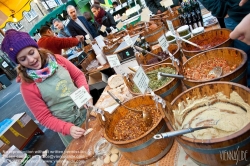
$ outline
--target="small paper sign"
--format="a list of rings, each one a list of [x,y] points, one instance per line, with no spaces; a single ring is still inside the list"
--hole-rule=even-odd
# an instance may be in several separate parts
[[[149,13],[145,12],[142,12],[141,15],[141,21],[148,22],[150,21],[150,17]]]
[[[86,39],[90,39],[90,37],[88,33],[86,36],[85,34],[85,37]]]
[[[141,12],[150,13],[150,11],[148,7],[147,7],[141,10],[143,11]]]
[[[123,21],[127,19],[128,18],[126,14],[123,14],[121,20]]]
[[[173,1],[171,0],[164,0],[163,3],[164,1],[164,5],[166,8],[171,6],[172,4],[173,6]]]
[[[166,51],[169,45],[167,41],[165,36],[163,34],[158,40],[159,43],[161,47],[164,52]]]
[[[88,40],[86,40],[84,41],[88,44],[91,44],[92,46],[92,42],[89,38]]]
[[[124,26],[122,22],[120,22],[116,25],[117,29],[120,29]]]
[[[128,44],[126,45],[131,46],[133,43],[129,35],[126,35],[124,38],[124,41]]]
[[[113,54],[115,55],[110,55],[106,56],[108,61],[111,68],[118,66],[120,66],[121,65],[119,60],[117,54]]]
[[[134,78],[133,76],[133,80],[136,85],[140,91],[140,92],[144,94],[146,91],[148,87],[149,81],[149,79],[145,73],[141,66],[140,66],[136,72]]]
[[[164,2],[165,1],[162,1],[160,2],[161,6],[165,7]]]
[[[80,108],[85,104],[92,98],[85,88],[85,87],[82,86],[73,93],[70,96],[77,106],[79,108]]]
[[[169,30],[173,33],[171,34],[175,34],[175,31],[173,26],[172,21],[168,20],[166,20]]]
[[[102,25],[100,29],[100,31],[105,32],[106,30],[106,26]]]

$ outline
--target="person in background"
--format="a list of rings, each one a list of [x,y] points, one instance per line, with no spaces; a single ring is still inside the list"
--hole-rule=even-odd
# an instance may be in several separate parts
[[[112,3],[113,8],[115,8],[119,5],[118,4],[116,1]]]
[[[61,50],[64,49],[70,48],[76,46],[82,41],[83,37],[82,35],[79,35],[75,37],[65,38],[60,38],[54,35],[54,34],[50,28],[51,27],[45,26],[44,26],[40,29],[40,33],[41,37],[38,41],[38,46],[40,47],[48,50],[55,54],[61,54]]]
[[[74,37],[78,35],[83,35],[84,37],[88,34],[91,40],[98,36],[98,33],[96,32],[94,27],[88,23],[88,21],[82,16],[77,16],[76,10],[74,6],[70,5],[68,6],[67,7],[67,11],[69,15],[71,18],[68,24],[67,23],[67,27],[72,37]],[[84,40],[84,44],[87,45],[85,41]]]
[[[79,88],[83,87],[89,92],[89,87],[83,73],[70,62],[60,55],[51,53],[47,50],[40,48],[34,40],[30,37],[28,33],[14,30],[15,29],[11,29],[6,32],[1,47],[2,51],[6,52],[10,59],[16,63],[19,64],[17,68],[18,74],[20,78],[20,88],[22,96],[26,104],[35,117],[39,122],[41,124],[47,128],[57,132],[65,146],[69,144],[73,138],[77,139],[84,135],[85,130],[80,127],[85,120],[86,116],[86,109],[84,108],[78,109],[76,105],[71,98],[70,95]]]
[[[71,37],[71,35],[67,28],[65,27],[61,20],[60,20],[56,18],[56,19],[53,20],[53,23],[54,27],[58,29],[59,30],[58,35],[58,37],[62,38],[65,37]]]
[[[104,32],[100,31],[101,26],[104,25],[106,27],[106,31],[108,32],[112,32],[111,27],[115,28],[116,26],[116,25],[115,21],[113,17],[110,13],[105,11],[100,5],[95,4],[91,6],[91,10],[94,15],[96,25],[97,25],[99,33],[105,37],[106,36],[107,36],[106,32]]]
[[[216,17],[219,17],[224,18],[225,25],[227,29],[234,30],[236,26],[240,23],[243,18],[250,13],[250,1],[228,0],[227,1],[223,0],[218,1],[216,0],[199,0],[204,6],[207,10],[211,11],[212,15]],[[233,45],[233,47],[243,50],[248,56],[248,58],[250,55],[250,46],[246,44],[239,40],[234,40]],[[250,85],[250,59],[249,57],[248,59],[248,69],[247,76],[248,80],[247,83],[249,87]]]
[[[160,2],[162,1],[160,0],[145,0],[145,2],[150,11],[154,14],[160,14],[166,10],[166,8],[162,6],[161,6]],[[173,1],[173,5],[176,6],[178,6],[180,2],[178,1],[180,0],[171,0]]]
[[[95,26],[94,22],[91,21],[92,19],[91,13],[89,12],[84,12],[83,15],[85,18],[89,23],[90,24],[94,27],[96,28],[96,24]]]

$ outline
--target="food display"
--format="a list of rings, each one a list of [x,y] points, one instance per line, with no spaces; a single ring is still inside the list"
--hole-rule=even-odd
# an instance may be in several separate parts
[[[147,65],[154,64],[166,59],[169,57],[169,56],[170,55],[165,52],[159,52],[157,55],[163,59],[156,58],[158,57],[153,57],[153,58],[147,61]]]
[[[162,72],[170,74],[175,74],[176,72],[177,71],[173,68],[169,67],[161,67],[156,70],[151,71],[147,73],[146,73],[150,81],[149,84],[149,88],[152,88],[150,89],[155,90],[167,84],[172,78],[168,77],[167,77],[163,79],[158,79],[157,74],[159,73],[157,72]],[[137,86],[134,84],[132,88],[133,92],[137,93],[141,93],[140,92]]]
[[[222,75],[228,74],[229,73],[233,71],[237,67],[236,64],[232,65],[229,65],[227,61],[225,59],[221,58],[212,58],[208,60],[207,60],[188,68],[184,68],[184,73],[185,77],[191,80],[199,81],[203,81],[211,79],[213,79],[217,76],[213,75],[210,75],[209,72],[215,67],[221,67],[222,69]]]
[[[197,39],[194,41],[193,42],[198,45],[202,47],[203,48],[199,48],[191,45],[190,46],[185,48],[185,50],[190,51],[197,51],[204,50],[220,45],[222,43],[227,41],[228,39],[227,37],[223,37],[215,36],[208,44],[208,42],[206,38],[202,39]]]
[[[193,127],[208,126],[212,126],[212,128],[205,129],[193,132],[193,133],[186,134],[184,135],[191,138],[202,139],[207,139],[218,138],[230,135],[240,130],[247,125],[250,121],[250,105],[245,102],[239,94],[233,91],[230,95],[230,97],[225,96],[223,93],[219,92],[214,95],[210,96],[206,96],[199,99],[194,98],[192,99],[186,99],[186,101],[180,102],[178,105],[179,109],[173,111],[175,122],[176,130],[186,128]]]
[[[131,140],[139,137],[148,131],[159,119],[161,115],[160,116],[160,111],[157,109],[156,109],[155,105],[144,105],[133,108],[135,109],[144,111],[142,110],[144,110],[148,111],[152,117],[153,121],[151,125],[152,126],[146,126],[146,125],[142,117],[142,116],[141,112],[137,112],[139,113],[132,111],[128,112],[128,114],[119,120],[114,129],[114,135],[112,139],[118,141],[122,141]]]

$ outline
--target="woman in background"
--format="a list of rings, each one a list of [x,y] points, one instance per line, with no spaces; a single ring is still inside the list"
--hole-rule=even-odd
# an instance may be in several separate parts
[[[104,36],[104,37],[107,36],[106,32],[104,32],[100,31],[101,26],[104,25],[106,28],[106,30],[108,33],[111,32],[111,27],[115,28],[116,26],[115,20],[114,19],[112,15],[104,10],[100,5],[96,4],[95,4],[91,6],[91,10],[94,15],[95,21],[95,23],[100,34]]]

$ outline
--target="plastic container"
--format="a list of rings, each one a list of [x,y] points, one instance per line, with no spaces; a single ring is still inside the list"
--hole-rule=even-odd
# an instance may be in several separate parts
[[[94,148],[95,154],[97,156],[101,156],[107,154],[110,150],[112,146],[106,139],[102,138],[96,143],[96,144]]]
[[[203,33],[204,31],[204,27],[200,27],[193,29],[192,32],[193,35],[197,35]]]
[[[28,161],[25,165],[26,166],[48,166],[46,162],[43,160],[42,160],[41,156],[37,155],[34,156],[29,160]]]
[[[168,31],[165,35],[168,42],[169,43],[176,43],[176,41],[175,37],[171,36],[172,32],[170,31]]]
[[[177,33],[178,32],[180,37],[182,37],[186,36],[190,33],[189,28],[189,26],[187,25],[183,25],[185,26],[181,26],[181,27],[177,29]]]
[[[191,38],[191,33],[187,34],[188,35],[181,37],[187,40]]]

